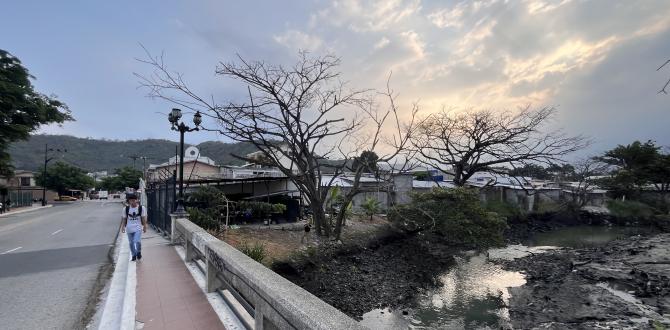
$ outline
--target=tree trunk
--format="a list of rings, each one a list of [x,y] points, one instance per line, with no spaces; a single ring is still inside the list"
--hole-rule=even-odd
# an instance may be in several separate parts
[[[322,208],[316,207],[316,203],[312,203],[311,207],[313,215],[314,224],[317,236],[324,236],[322,235],[328,236],[329,231],[326,231],[326,221],[325,214]]]

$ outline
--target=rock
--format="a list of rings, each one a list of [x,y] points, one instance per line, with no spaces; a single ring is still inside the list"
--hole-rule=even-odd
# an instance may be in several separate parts
[[[514,328],[527,329],[557,329],[589,329],[596,328],[631,329],[646,328],[646,320],[655,320],[666,326],[670,326],[670,320],[662,316],[670,313],[670,234],[663,234],[650,237],[633,237],[613,242],[601,248],[551,251],[514,260],[501,262],[507,268],[527,273],[527,285],[510,289],[509,311]]]

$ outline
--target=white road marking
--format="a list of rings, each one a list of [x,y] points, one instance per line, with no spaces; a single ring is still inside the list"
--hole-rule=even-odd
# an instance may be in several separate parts
[[[64,229],[60,229],[56,231],[51,234],[52,237],[54,235],[57,234],[63,230]]]
[[[13,252],[22,248],[23,247],[18,247],[4,252],[2,253],[0,253],[0,254],[4,254],[2,255]]]

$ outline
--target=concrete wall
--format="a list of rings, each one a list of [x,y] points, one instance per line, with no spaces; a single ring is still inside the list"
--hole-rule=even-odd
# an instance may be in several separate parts
[[[212,292],[220,290],[235,313],[242,316],[242,321],[252,326],[257,330],[274,329],[296,329],[351,330],[364,329],[357,322],[338,310],[319,299],[307,291],[285,279],[226,243],[217,239],[201,228],[186,219],[173,220],[172,242],[184,244],[186,249],[186,260],[190,261],[199,256],[206,264],[205,274],[207,291]],[[253,315],[241,306],[247,303],[253,307]],[[234,294],[239,292],[241,301]]]
[[[413,189],[412,185],[413,181],[413,175],[397,175],[393,177],[394,189],[392,199],[393,204],[406,204],[411,202],[411,193]]]

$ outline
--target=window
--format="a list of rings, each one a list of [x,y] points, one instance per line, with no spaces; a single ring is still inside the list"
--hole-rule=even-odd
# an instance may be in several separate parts
[[[30,179],[32,178],[28,177],[21,177],[20,180],[20,185],[23,186],[30,186],[31,184]]]

